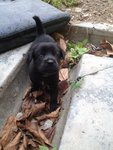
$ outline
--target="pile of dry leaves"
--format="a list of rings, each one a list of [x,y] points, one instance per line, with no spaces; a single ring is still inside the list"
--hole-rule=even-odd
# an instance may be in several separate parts
[[[54,133],[55,133],[55,129],[61,107],[61,98],[66,91],[68,87],[67,79],[68,77],[68,70],[69,69],[65,68],[64,69],[60,69],[59,91],[58,101],[59,105],[59,107],[56,111],[52,112],[49,111],[49,96],[47,87],[44,87],[42,91],[35,91],[31,93],[29,88],[25,94],[22,103],[20,110],[20,111],[15,118],[15,116],[9,116],[2,130],[2,132],[0,136],[0,150],[38,150],[40,145],[42,145],[47,146],[50,150],[52,147],[51,143]],[[65,45],[65,47],[63,47],[64,51],[66,51],[66,46],[65,44],[64,37],[60,37],[58,34],[59,39],[57,39],[58,43],[63,46]],[[62,67],[65,63],[62,62]]]
[[[112,44],[106,40],[105,39],[100,42],[100,46],[99,47],[95,47],[93,44],[91,47],[93,49],[90,49],[89,53],[97,56],[106,56],[113,57],[113,44]]]
[[[10,116],[7,120],[5,125],[2,131],[2,134],[0,138],[0,149],[7,150],[34,150],[39,148],[39,145],[45,145],[51,148],[51,141],[55,132],[55,126],[58,119],[59,114],[60,110],[60,105],[59,108],[58,107],[56,111],[50,113],[48,108],[49,100],[49,96],[47,92],[45,91],[36,91],[31,93],[28,91],[24,99],[21,107],[21,111],[18,113],[16,117],[14,116]],[[59,91],[61,87],[61,91],[59,93],[59,103],[61,97],[64,93],[68,86],[67,82],[66,81],[61,81],[59,84]],[[63,90],[62,88],[63,86]]]

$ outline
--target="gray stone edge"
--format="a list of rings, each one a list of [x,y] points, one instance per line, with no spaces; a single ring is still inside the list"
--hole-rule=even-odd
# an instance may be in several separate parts
[[[4,80],[0,86],[0,97],[1,99],[5,91],[11,83],[15,78],[18,73],[21,69],[24,64],[25,64],[26,60],[26,56],[28,51],[31,44],[26,44],[28,45],[25,45],[15,49],[16,50],[11,50],[14,51],[18,51],[19,50],[21,55],[19,60],[20,61],[16,62],[15,66],[11,68],[10,72],[7,74],[6,75]],[[5,53],[1,55],[6,55],[6,53]],[[10,55],[10,52],[9,53]]]

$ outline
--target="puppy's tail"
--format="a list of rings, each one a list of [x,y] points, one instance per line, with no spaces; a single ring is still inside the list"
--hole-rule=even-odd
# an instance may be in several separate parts
[[[34,16],[33,19],[35,20],[36,24],[37,31],[38,35],[44,34],[45,32],[41,21],[39,17],[38,16]]]

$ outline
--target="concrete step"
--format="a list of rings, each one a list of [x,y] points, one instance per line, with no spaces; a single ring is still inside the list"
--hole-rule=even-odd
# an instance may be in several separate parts
[[[73,81],[77,78],[75,77],[80,77],[82,78],[80,88],[74,90],[68,114],[66,123],[61,141],[60,145],[59,150],[107,150],[113,150],[113,96],[113,59],[111,58],[102,57],[98,57],[91,55],[85,54],[82,58],[78,65],[79,69],[76,66],[73,70],[71,74],[71,81],[75,82]]]
[[[11,114],[15,114],[19,109],[22,99],[24,93],[26,88],[27,87],[29,83],[28,74],[27,74],[25,62],[26,58],[26,54],[30,46],[30,44],[27,44],[27,45],[20,47],[14,50],[12,50],[0,55],[0,127],[2,126],[5,119]]]

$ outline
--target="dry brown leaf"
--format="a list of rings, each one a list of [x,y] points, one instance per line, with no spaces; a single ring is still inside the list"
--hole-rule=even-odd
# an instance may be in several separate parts
[[[68,68],[68,63],[66,59],[65,60],[61,60],[60,63],[60,68]]]
[[[106,40],[102,40],[100,43],[101,47],[104,49],[108,49],[112,50],[112,45]]]
[[[38,125],[34,122],[30,122],[26,125],[26,129],[34,136],[38,143],[39,143],[43,145],[44,145],[44,143],[50,146],[51,146],[50,142],[49,141],[45,136],[44,134],[40,129]]]
[[[38,98],[37,97],[42,95],[43,93],[43,91],[33,91],[32,94],[34,98]]]
[[[23,116],[18,119],[18,121],[26,120],[26,119],[30,117],[30,118],[36,115],[37,113],[45,108],[45,103],[39,103],[35,104],[32,104],[30,108],[29,107],[28,105],[28,109],[26,106],[26,110],[24,107],[24,111]]]
[[[31,138],[28,143],[28,145],[30,145],[35,148],[37,148],[37,146],[36,142],[34,142]]]
[[[31,111],[30,110],[26,110],[20,118],[18,118],[18,123],[20,121],[24,121],[29,118],[30,114],[31,116]]]
[[[62,107],[58,107],[56,110],[47,115],[49,118],[47,119],[51,118],[49,119],[53,118],[57,118],[59,116],[59,112],[61,108]]]
[[[58,108],[54,111],[48,114],[45,114],[41,116],[35,118],[39,121],[38,122],[48,119],[55,118],[57,118],[59,116],[60,107]]]
[[[25,148],[26,150],[27,148],[28,140],[25,134],[24,133],[23,144]]]
[[[41,136],[41,138],[45,141],[43,142],[49,146],[51,146],[51,145],[50,141],[46,138],[43,131],[39,129],[39,133]]]
[[[23,144],[24,143],[22,143],[19,148],[18,150],[26,150],[26,149]]]
[[[61,49],[62,49],[65,53],[67,48],[66,41],[63,39],[65,38],[60,38],[59,43]]]
[[[21,110],[23,113],[27,110],[31,109],[33,102],[33,101],[31,97],[27,97],[23,102],[21,108]]]
[[[18,129],[19,129],[24,131],[25,129],[25,124],[20,121],[18,121],[16,122]],[[23,119],[22,121],[24,122]]]
[[[107,56],[107,53],[105,49],[97,51],[91,51],[88,53],[96,56],[104,57],[102,56]]]
[[[2,131],[2,133],[0,137],[0,144],[4,147],[15,137],[17,129],[16,122],[16,118],[14,116],[10,116],[7,120],[4,127]]]
[[[47,138],[47,140],[48,138],[50,142],[52,142],[53,136],[54,136],[56,127],[55,126],[48,129],[45,131],[44,130],[45,135]]]
[[[27,150],[28,140],[25,134],[23,136],[23,140],[21,146],[20,144],[19,150]]]
[[[51,133],[49,139],[49,140],[51,143],[55,134],[55,128],[53,128],[53,130],[49,133]]]
[[[59,75],[59,79],[60,81],[67,80],[69,76],[68,72],[68,68],[62,68],[64,69],[60,69]]]
[[[23,138],[23,140],[21,146],[20,144],[19,150],[27,150],[28,140],[26,135],[24,133]]]
[[[61,81],[59,84],[59,96],[62,97],[68,88],[68,84],[67,80],[63,80],[65,81]]]
[[[112,51],[108,49],[105,51],[107,51],[107,55],[110,56],[112,56],[113,55],[113,51]]]
[[[18,143],[19,144],[22,134],[20,131],[16,136],[9,144],[4,147],[4,150],[16,150],[17,148]]]
[[[107,55],[113,55],[113,44],[109,43],[107,40],[103,40],[100,42],[100,46],[104,49],[106,49]]]
[[[65,53],[67,48],[66,42],[63,35],[62,35],[58,33],[54,33],[53,36],[56,41],[60,47]]]
[[[31,87],[29,87],[26,91],[24,95],[23,100],[27,98],[28,97],[29,97],[31,91]]]
[[[54,35],[53,36],[56,42],[58,42],[60,38],[64,39],[64,36],[61,34],[57,32],[56,32],[52,34]]]
[[[34,104],[34,105],[31,110],[31,114],[30,117],[32,117],[36,115],[37,113],[45,108],[45,104],[47,103],[37,103],[39,104]]]
[[[0,150],[3,150],[3,148],[0,144]]]

